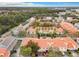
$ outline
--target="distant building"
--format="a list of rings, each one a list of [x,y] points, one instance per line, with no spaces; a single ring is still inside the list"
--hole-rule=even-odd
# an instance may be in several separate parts
[[[51,20],[53,18],[51,17],[46,17],[46,19]]]
[[[66,21],[70,22],[73,21],[73,17],[67,17]]]
[[[78,44],[79,42],[79,38],[76,38],[77,42]]]
[[[58,21],[57,22],[65,21],[66,20],[62,17],[60,16],[58,18],[54,18]]]
[[[79,9],[75,9],[77,10],[75,11],[79,13]]]
[[[74,25],[78,30],[79,28],[79,23],[75,23]]]
[[[65,15],[67,13],[65,12],[59,12],[60,15]]]

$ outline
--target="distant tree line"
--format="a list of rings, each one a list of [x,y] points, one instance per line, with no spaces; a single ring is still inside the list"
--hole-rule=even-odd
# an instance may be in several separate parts
[[[17,13],[9,12],[8,14],[6,13],[1,14],[0,17],[0,35],[4,33],[10,29],[20,24],[21,23],[25,22],[27,19],[31,17],[30,14],[26,13]]]
[[[30,17],[38,15],[39,16],[39,15],[48,15],[48,16],[51,15],[51,16],[57,16],[58,17],[58,15],[54,13],[63,12],[64,10],[51,10],[46,8],[29,8],[29,9],[25,9],[25,8],[24,9],[20,8],[20,10],[18,10],[18,8],[14,8],[13,11],[12,8],[11,9],[8,9],[8,8],[6,9],[6,8],[3,9],[8,10],[0,13],[0,35],[2,35],[4,33],[8,31],[12,28],[18,25],[21,23],[25,22],[27,19],[29,19]],[[23,10],[27,10],[27,12],[23,12]],[[30,12],[28,12],[30,10]],[[16,10],[17,10],[17,13]],[[14,11],[14,12],[11,12]],[[14,10],[15,9],[15,10]],[[9,12],[8,11],[9,11]]]

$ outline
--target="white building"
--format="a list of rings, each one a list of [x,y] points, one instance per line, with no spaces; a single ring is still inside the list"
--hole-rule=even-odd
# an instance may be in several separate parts
[[[79,38],[77,38],[77,43],[79,43]]]
[[[0,42],[0,48],[5,48],[9,50],[10,51],[14,48],[17,42],[16,38],[11,36],[7,36],[9,37],[2,38],[0,39],[4,39]]]
[[[67,17],[66,21],[67,20],[69,22],[73,21],[73,17]]]
[[[78,30],[79,28],[79,23],[75,23],[74,25]]]
[[[18,35],[20,31],[23,31],[23,27],[21,23],[19,26],[14,28],[11,30],[14,35]]]
[[[51,19],[53,18],[51,17],[46,17],[46,19],[50,20]]]

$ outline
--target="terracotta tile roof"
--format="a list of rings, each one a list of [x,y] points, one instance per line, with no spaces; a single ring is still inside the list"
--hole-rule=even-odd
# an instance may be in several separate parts
[[[48,48],[50,46],[59,48],[64,47],[71,49],[76,49],[77,47],[77,43],[75,41],[68,37],[56,37],[58,38],[50,39],[45,39],[39,38],[41,39],[35,38],[27,38],[22,41],[22,46],[23,46],[27,45],[29,40],[33,40],[31,41],[38,43],[38,46],[41,48]]]
[[[69,33],[74,34],[77,32],[77,28],[74,27],[71,23],[65,22],[61,22],[60,25],[63,29],[67,30]]]
[[[62,46],[69,48],[69,49],[73,49],[77,48],[77,44],[74,40],[69,37],[62,37],[64,38],[59,37],[54,39],[52,40],[54,40],[53,43],[53,45],[54,43],[56,47],[64,47]]]
[[[3,57],[9,57],[10,55],[10,51],[9,51],[5,48],[0,48],[0,56]]]
[[[22,44],[23,46],[28,44],[28,41],[31,40],[34,42],[39,43],[38,45],[42,48],[46,48],[48,44],[46,43],[50,40],[42,40],[44,39],[39,40],[36,38],[26,38],[26,39],[22,41]],[[41,46],[41,44],[42,44],[42,45]]]

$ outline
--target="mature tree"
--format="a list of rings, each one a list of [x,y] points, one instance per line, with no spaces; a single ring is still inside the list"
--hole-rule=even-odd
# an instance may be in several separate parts
[[[38,37],[39,38],[40,38],[40,34],[37,30],[36,33]]]
[[[70,57],[72,57],[73,56],[70,50],[68,48],[66,54]]]
[[[1,26],[0,30],[0,34],[2,34],[14,27],[20,24],[21,23],[26,21],[30,16],[30,14],[28,12],[27,14],[23,12],[24,13],[20,12],[22,13],[12,12],[6,13],[6,11],[3,15],[3,12],[0,16],[0,26]]]
[[[55,30],[51,35],[52,38],[54,38],[58,36],[60,34],[55,33],[57,32]]]
[[[32,51],[31,47],[22,46],[20,50],[21,55],[26,56],[31,56]]]
[[[31,47],[32,51],[32,52],[36,53],[40,47],[39,48],[38,44],[30,40],[27,45],[27,47]]]
[[[78,37],[79,37],[79,31],[77,31],[75,35]]]
[[[30,40],[27,45],[26,47],[30,47],[32,49],[32,53],[31,56],[35,56],[39,48],[40,48],[37,43],[34,43],[34,42]]]
[[[26,37],[26,32],[24,31],[20,31],[22,32],[19,32],[18,36],[21,37]]]
[[[79,47],[76,51],[79,56]]]
[[[58,48],[49,48],[48,53],[48,57],[60,57],[64,55],[62,54],[61,51],[60,52]]]

